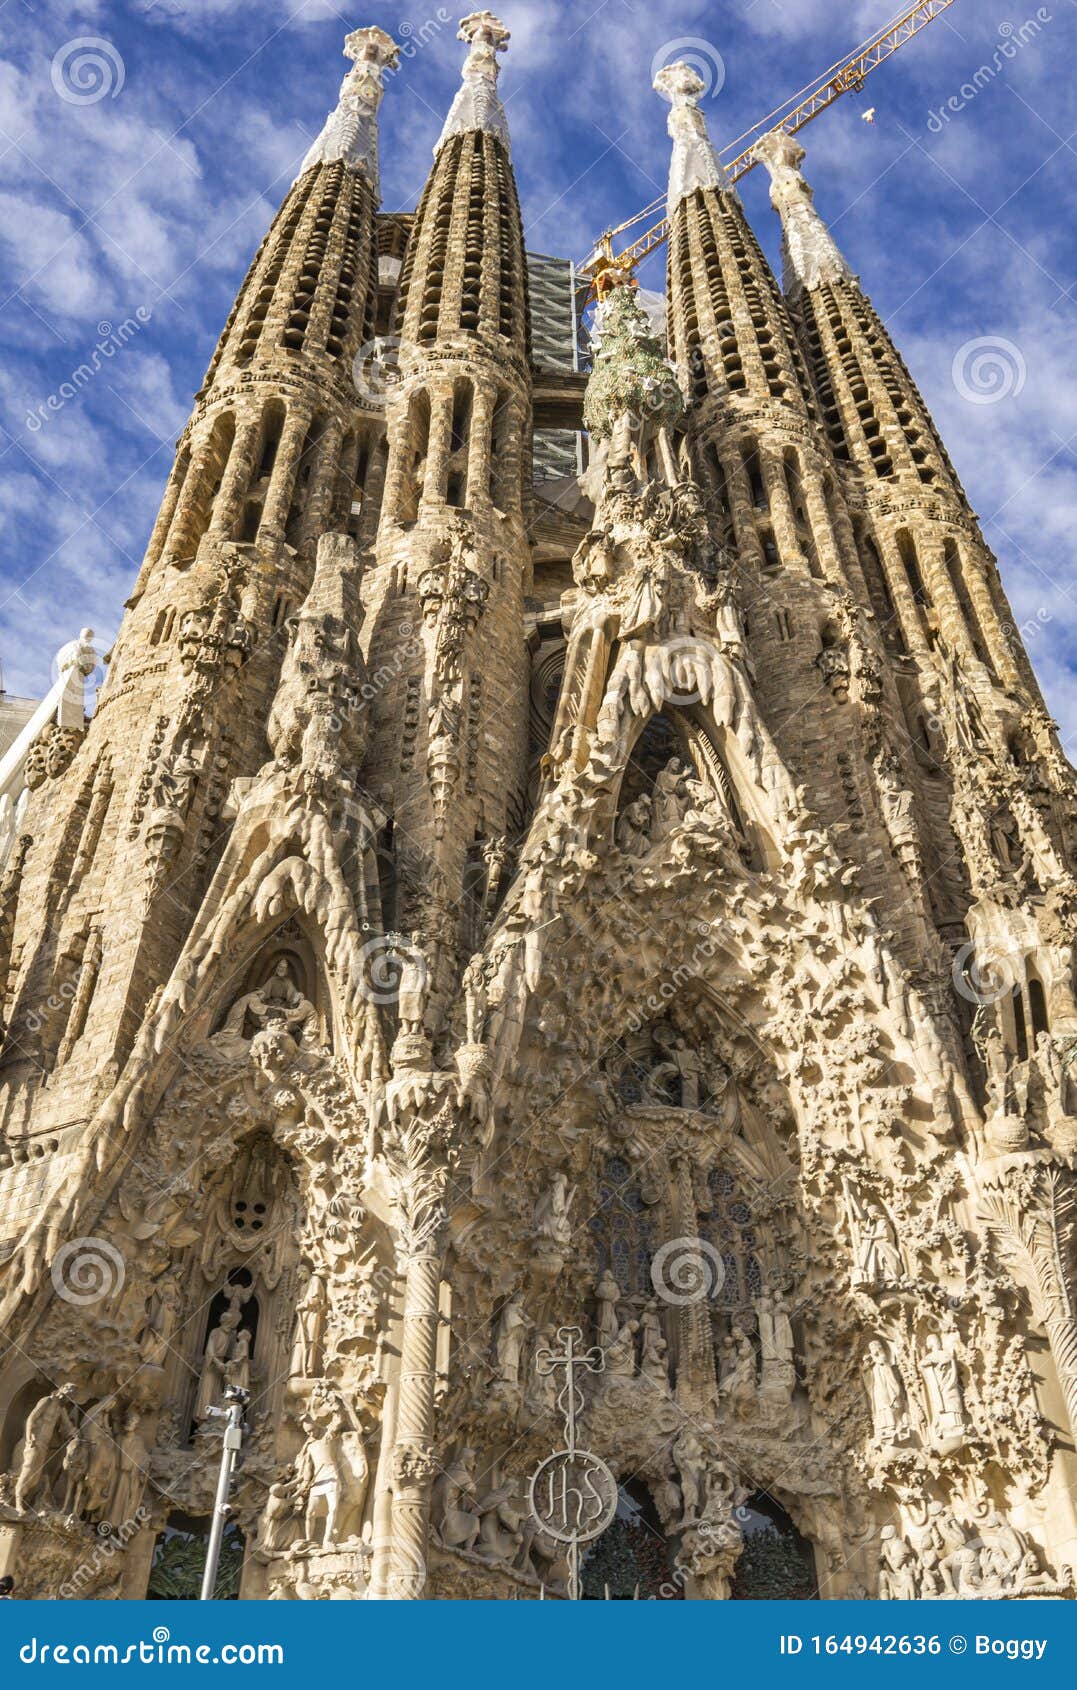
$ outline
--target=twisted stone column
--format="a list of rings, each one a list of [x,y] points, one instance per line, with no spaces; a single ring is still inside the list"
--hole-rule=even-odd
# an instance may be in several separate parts
[[[392,1552],[389,1597],[417,1600],[424,1595],[431,1484],[438,1467],[433,1455],[437,1340],[440,1309],[439,1294],[446,1240],[446,1196],[459,1125],[454,1101],[444,1096],[455,1076],[407,1071],[390,1083],[388,1102],[390,1117],[386,1148],[395,1186],[394,1205],[405,1274],[400,1366],[393,1461]]]
[[[402,1337],[402,1351],[393,1470],[394,1495],[392,1524],[393,1544],[390,1596],[400,1599],[419,1599],[424,1595],[431,1485],[438,1466],[432,1455],[437,1340],[442,1252],[434,1246],[411,1257],[407,1265]]]

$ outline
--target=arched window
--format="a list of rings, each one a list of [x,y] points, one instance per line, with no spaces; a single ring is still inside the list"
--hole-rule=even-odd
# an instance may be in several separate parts
[[[757,1237],[752,1209],[734,1175],[723,1166],[710,1170],[707,1183],[711,1204],[710,1212],[702,1218],[706,1236],[720,1254],[724,1269],[723,1281],[716,1300],[729,1309],[750,1309],[763,1288],[763,1275],[757,1251]]]
[[[1024,1007],[1019,990],[1014,991],[1012,1000],[1016,1051],[1019,1060],[1023,1061],[1027,1059],[1029,1054],[1029,1048]]]
[[[1027,987],[1030,1014],[1033,1036],[1049,1032],[1049,1021],[1044,989],[1040,980],[1030,970]]]
[[[653,1293],[651,1270],[653,1227],[640,1185],[628,1162],[618,1157],[611,1157],[606,1162],[599,1185],[598,1204],[590,1223],[600,1273],[609,1268],[625,1297],[650,1298]]]
[[[744,1547],[734,1569],[730,1597],[737,1600],[801,1600],[818,1598],[818,1586],[812,1547],[798,1530],[786,1511],[766,1493],[754,1495],[737,1513],[744,1540]]]

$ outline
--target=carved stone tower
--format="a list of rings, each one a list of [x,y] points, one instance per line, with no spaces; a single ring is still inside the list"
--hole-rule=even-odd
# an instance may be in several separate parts
[[[528,270],[497,68],[509,32],[485,10],[461,21],[468,56],[417,211],[379,214],[376,116],[397,47],[376,27],[348,36],[353,69],[245,279],[189,422],[92,721],[80,722],[75,695],[95,656],[85,638],[61,654],[59,679],[0,763],[1,1212],[0,1563],[26,1596],[188,1595],[197,1587],[229,1389],[249,1397],[220,1588],[245,1597],[500,1597],[629,1596],[1068,1596],[1077,1559],[1077,1104],[1072,847],[1077,792],[1008,612],[996,568],[913,380],[816,211],[789,134],[759,143],[786,236],[783,293],[707,136],[690,67],[660,72],[673,144],[666,339],[623,285],[595,309],[589,380],[544,366],[529,333]],[[581,427],[590,439],[580,490],[532,486],[532,436]],[[565,1357],[581,1370],[576,1462],[559,1493],[529,1480],[563,1443]]]

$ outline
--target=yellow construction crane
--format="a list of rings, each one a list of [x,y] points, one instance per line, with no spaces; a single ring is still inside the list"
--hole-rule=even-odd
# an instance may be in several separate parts
[[[911,6],[865,43],[849,58],[832,66],[809,92],[802,89],[723,149],[723,154],[741,148],[732,159],[724,162],[729,179],[735,183],[755,166],[754,146],[763,134],[779,128],[791,134],[797,132],[842,95],[862,89],[867,75],[953,4],[955,0],[922,0],[921,4]],[[631,218],[602,234],[585,260],[575,267],[578,276],[587,289],[587,299],[600,298],[613,286],[632,277],[637,265],[665,242],[669,234],[669,220],[663,215],[621,251],[614,252],[614,239],[655,214],[664,202],[659,197]]]

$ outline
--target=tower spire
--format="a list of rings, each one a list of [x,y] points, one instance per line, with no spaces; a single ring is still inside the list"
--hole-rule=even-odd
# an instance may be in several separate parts
[[[672,105],[666,127],[673,142],[667,201],[667,215],[671,218],[682,200],[699,188],[713,188],[723,191],[732,191],[732,185],[707,132],[705,120],[699,108],[699,100],[705,88],[704,82],[688,63],[679,61],[660,70],[653,81],[654,89]]]
[[[342,82],[336,107],[330,112],[320,133],[303,160],[297,180],[317,164],[342,162],[367,177],[377,197],[379,185],[377,113],[384,93],[383,78],[386,69],[396,70],[400,50],[388,34],[376,25],[351,32],[344,41],[344,55],[355,63]]]
[[[812,289],[826,282],[844,280],[856,282],[856,278],[837,246],[826,224],[814,206],[814,192],[803,176],[800,167],[805,156],[804,150],[791,134],[778,128],[765,136],[754,149],[756,157],[764,164],[771,179],[770,200],[783,222],[783,283],[786,294],[792,298],[801,288]]]
[[[505,51],[511,34],[501,21],[488,10],[470,14],[461,20],[457,38],[469,43],[469,51],[462,70],[462,84],[455,97],[434,150],[436,156],[451,137],[473,131],[487,131],[495,137],[509,150],[509,134],[506,116],[497,91],[498,66],[497,53]]]

